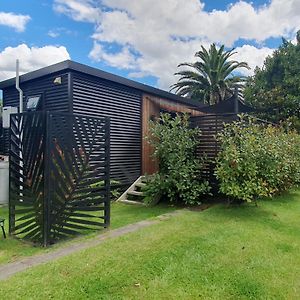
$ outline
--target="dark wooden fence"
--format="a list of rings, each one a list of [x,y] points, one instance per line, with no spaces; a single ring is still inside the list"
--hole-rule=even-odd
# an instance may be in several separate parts
[[[220,146],[216,138],[217,134],[224,129],[224,124],[234,122],[232,121],[238,120],[238,114],[209,114],[190,118],[191,126],[193,128],[198,127],[201,131],[200,142],[196,152],[198,158],[204,158],[204,164],[202,174],[203,178],[207,179],[213,187],[218,184],[214,175],[215,164],[215,160],[220,149]]]
[[[197,148],[196,153],[197,157],[204,159],[204,164],[202,174],[203,178],[207,179],[210,183],[213,189],[213,191],[217,191],[218,182],[214,174],[214,172],[216,165],[215,161],[219,151],[220,151],[220,145],[216,138],[217,134],[221,132],[224,128],[224,124],[231,123],[235,121],[240,120],[240,115],[233,113],[226,113],[222,114],[220,113],[218,114],[209,114],[190,118],[191,125],[192,129],[197,127],[201,130],[201,134],[199,144]],[[256,123],[265,125],[278,126],[278,125],[264,120],[252,117]],[[248,115],[244,115],[243,120],[247,123],[248,119]]]
[[[78,234],[90,229],[109,226],[110,220],[110,181],[109,170],[110,124],[108,118],[87,117],[64,113],[34,112],[11,115],[10,140],[10,197],[9,206],[10,222],[9,227],[10,233],[16,236],[38,242],[45,246],[67,236]]]

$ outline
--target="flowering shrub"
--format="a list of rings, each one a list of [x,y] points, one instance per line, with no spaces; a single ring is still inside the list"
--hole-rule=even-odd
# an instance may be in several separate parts
[[[283,128],[258,124],[251,119],[247,121],[243,120],[225,125],[225,130],[218,135],[218,139],[221,144],[221,150],[217,159],[217,165],[215,173],[220,183],[220,192],[233,198],[244,200],[250,202],[264,196],[272,196],[290,188],[300,182],[300,137],[295,131],[286,132]]]
[[[201,195],[206,193],[210,190],[208,182],[200,179],[202,161],[195,157],[195,151],[198,144],[200,131],[196,129],[189,128],[189,121],[187,115],[172,117],[168,114],[161,114],[160,118],[155,122],[151,121],[150,126],[150,133],[148,137],[148,142],[154,146],[154,156],[159,160],[159,172],[149,177],[145,192],[146,196],[145,200],[148,204],[157,202],[163,196],[173,202],[181,201],[187,204],[199,204]]]

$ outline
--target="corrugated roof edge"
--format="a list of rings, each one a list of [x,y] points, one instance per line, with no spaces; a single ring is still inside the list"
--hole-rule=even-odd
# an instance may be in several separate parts
[[[110,73],[76,62],[70,60],[66,60],[34,71],[24,74],[20,76],[20,83],[23,83],[41,77],[54,73],[69,69],[104,79],[124,85],[130,87],[140,90],[146,93],[178,102],[201,109],[202,105],[198,104],[193,101],[186,98],[181,97],[172,93],[156,88]],[[0,82],[0,89],[2,89],[15,85],[15,77],[7,80]]]

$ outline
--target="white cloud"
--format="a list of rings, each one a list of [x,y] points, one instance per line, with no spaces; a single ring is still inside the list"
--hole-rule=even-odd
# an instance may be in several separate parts
[[[26,15],[17,14],[4,12],[0,12],[0,25],[8,26],[13,28],[18,32],[23,32],[25,29],[26,25],[29,21],[31,19],[30,16]]]
[[[249,70],[244,68],[239,70],[244,76],[253,75],[254,70],[256,66],[261,67],[262,67],[266,57],[272,54],[274,50],[266,47],[258,48],[255,47],[250,45],[244,45],[240,47],[238,47],[234,50],[237,52],[232,58],[233,58],[239,61],[246,61],[251,69]]]
[[[20,59],[20,74],[32,71],[64,60],[70,59],[70,56],[66,48],[62,46],[56,46],[48,45],[40,48],[36,47],[29,47],[25,44],[22,44],[16,47],[8,47],[3,50],[0,54],[0,81],[10,78],[15,76],[15,67],[16,59]]]
[[[97,22],[100,16],[101,11],[100,9],[96,7],[95,1],[91,0],[54,0],[54,9],[56,12],[65,14],[77,21],[81,21],[90,22],[92,23]]]
[[[241,38],[250,41],[248,45],[237,48],[238,53],[237,57],[248,62],[253,69],[246,73],[250,75],[256,65],[261,65],[266,55],[270,54],[273,50],[266,47],[255,47],[250,45],[254,41],[262,45],[266,39],[273,37],[292,37],[300,26],[300,0],[273,0],[256,9],[251,3],[243,1],[236,2],[224,10],[205,11],[204,1],[194,0],[166,0],[162,1],[136,0],[56,0],[54,8],[59,12],[66,14],[75,20],[90,22],[96,24],[92,37],[94,41],[94,46],[90,53],[92,59],[105,62],[115,67],[128,69],[129,65],[136,68],[131,72],[135,75],[140,74],[149,74],[157,77],[159,86],[166,89],[176,80],[172,74],[176,71],[176,67],[181,61],[194,61],[194,53],[203,45],[208,45],[213,42],[231,47]],[[108,44],[113,46],[117,44],[121,52],[112,54],[103,49]],[[138,54],[134,59],[133,54]]]
[[[128,77],[135,79],[137,78],[141,79],[139,78],[143,78],[147,76],[152,75],[146,72],[137,71],[139,72],[137,72],[130,72],[128,75]]]
[[[48,36],[53,37],[51,38],[55,38],[61,35],[60,34],[60,33],[56,31],[53,30],[49,30],[48,32]]]
[[[297,45],[298,44],[298,40],[296,34],[295,37],[290,41],[295,45]]]
[[[47,35],[53,38],[56,38],[63,35],[68,35],[77,36],[78,32],[73,30],[70,30],[64,27],[58,27],[54,28],[48,31]]]
[[[130,51],[128,47],[123,47],[121,51],[114,54],[115,53],[110,53],[106,51],[102,45],[95,42],[92,50],[89,55],[89,57],[95,61],[103,61],[107,63],[111,66],[119,68],[121,65],[123,69],[132,69],[136,67],[136,61],[135,57]]]

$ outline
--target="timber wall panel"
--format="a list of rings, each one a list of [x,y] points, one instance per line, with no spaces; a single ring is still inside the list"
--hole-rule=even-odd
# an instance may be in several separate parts
[[[144,94],[143,97],[142,122],[142,134],[143,138],[142,143],[142,174],[152,174],[158,171],[158,163],[153,157],[154,148],[148,143],[145,137],[147,137],[149,133],[149,121],[154,118],[159,116],[161,111],[173,112],[178,113],[188,113],[192,116],[199,116],[203,115],[203,113],[192,107],[179,103],[165,99],[146,94]]]

